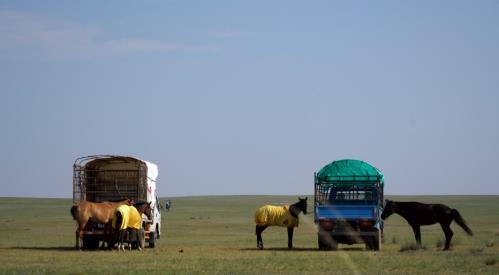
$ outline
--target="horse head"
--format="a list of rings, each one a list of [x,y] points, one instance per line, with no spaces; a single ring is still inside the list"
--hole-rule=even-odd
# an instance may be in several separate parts
[[[302,198],[298,197],[299,201],[296,205],[298,208],[299,209],[304,213],[302,214],[307,214],[307,201],[308,197]]]
[[[151,203],[153,202],[149,202],[145,204],[145,208],[144,213],[148,218],[150,220],[152,220],[152,210]]]
[[[381,217],[384,220],[394,213],[395,209],[395,207],[394,202],[390,200],[386,200],[385,203],[384,209],[382,214]]]
[[[145,214],[150,221],[152,218],[152,211],[151,202],[138,202],[140,203],[135,203],[134,206],[140,214]]]

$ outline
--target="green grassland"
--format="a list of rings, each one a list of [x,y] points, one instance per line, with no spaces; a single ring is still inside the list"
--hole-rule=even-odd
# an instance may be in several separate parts
[[[71,200],[53,199],[0,198],[0,273],[58,273],[84,274],[91,273],[138,273],[146,274],[185,273],[191,274],[202,273],[252,273],[317,274],[322,273],[379,274],[429,273],[448,274],[499,274],[499,196],[451,196],[389,197],[396,200],[444,203],[459,210],[474,233],[474,237],[467,236],[462,229],[453,223],[454,238],[451,251],[443,252],[438,246],[442,243],[444,236],[439,225],[422,227],[422,242],[427,249],[400,251],[404,247],[414,243],[414,237],[410,228],[403,219],[396,215],[391,216],[385,223],[384,242],[380,252],[366,251],[363,245],[340,245],[339,251],[318,251],[316,228],[313,220],[312,205],[309,204],[309,215],[300,215],[300,226],[295,230],[294,239],[295,250],[287,250],[287,234],[285,228],[269,227],[263,234],[265,250],[257,251],[254,229],[253,214],[256,208],[264,204],[294,203],[297,196],[211,196],[172,198],[172,210],[162,215],[163,234],[156,247],[142,252],[134,251],[121,252],[114,250],[78,251],[74,249],[75,224],[70,215]]]

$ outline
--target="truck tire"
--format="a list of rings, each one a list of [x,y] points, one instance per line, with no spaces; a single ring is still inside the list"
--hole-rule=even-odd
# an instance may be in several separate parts
[[[155,235],[156,237],[156,232],[150,232],[149,235],[149,248],[154,248],[155,246],[156,239]]]
[[[84,236],[82,242],[83,240],[83,249],[97,249],[99,246],[99,239],[98,239],[93,236]]]
[[[381,247],[381,234],[379,230],[378,230],[376,235],[373,238],[373,244],[372,249],[375,251],[379,251]]]
[[[318,235],[318,245],[320,250],[328,251],[329,250],[337,250],[337,242],[332,237],[329,232],[319,232]]]
[[[138,247],[139,245],[140,249],[144,249],[145,245],[145,233],[144,228],[141,228],[138,233],[138,238],[137,243],[138,241]]]
[[[318,234],[318,246],[319,250],[327,250],[327,246],[326,245],[323,241],[320,234]]]
[[[327,245],[329,245],[329,249],[335,251],[338,249],[338,243],[334,240],[335,239],[331,237],[331,242]]]
[[[366,247],[367,250],[380,251],[381,241],[380,231],[376,231],[376,235],[367,237],[365,241]]]

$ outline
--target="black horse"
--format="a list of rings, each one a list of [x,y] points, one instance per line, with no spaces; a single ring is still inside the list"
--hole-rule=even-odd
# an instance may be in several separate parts
[[[467,226],[464,220],[456,209],[452,209],[445,205],[441,204],[425,204],[417,202],[399,202],[388,200],[386,202],[385,207],[381,217],[384,220],[394,213],[396,213],[403,217],[412,227],[418,246],[421,246],[421,242],[420,225],[431,225],[439,222],[441,226],[446,238],[444,250],[448,250],[454,232],[451,230],[450,225],[453,220],[460,226],[461,226],[468,235],[472,236],[473,234],[472,230]]]
[[[278,226],[287,227],[288,235],[288,248],[293,248],[292,240],[293,238],[294,227],[298,226],[298,216],[300,212],[307,214],[307,197],[303,198],[299,198],[299,201],[294,204],[290,206],[278,206],[266,205],[259,208],[255,213],[256,232],[257,238],[257,246],[259,249],[263,249],[263,242],[261,234],[268,226]]]

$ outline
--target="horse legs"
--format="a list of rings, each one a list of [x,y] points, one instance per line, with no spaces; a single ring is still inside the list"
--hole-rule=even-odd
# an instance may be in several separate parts
[[[128,246],[128,247],[130,251],[129,235],[128,229],[126,229],[123,231],[122,244],[122,250],[125,251],[125,248],[124,243],[126,242]]]
[[[288,234],[288,248],[291,249],[293,248],[293,244],[292,243],[294,228],[293,227],[289,227],[287,228]]]
[[[105,247],[106,242],[109,248],[108,236],[108,232],[109,228],[108,224],[105,224],[104,226],[103,239],[102,243],[100,247],[102,249],[106,248]]]
[[[112,250],[117,242],[116,231],[116,230],[117,229],[113,228],[112,223],[108,223],[106,237],[103,239],[106,241],[108,250]]]
[[[81,230],[79,233],[79,248],[80,250],[83,249],[83,233]]]
[[[263,250],[263,242],[262,237],[261,235],[263,231],[267,228],[267,226],[257,225],[256,226],[257,244],[257,248],[261,250],[262,248]]]
[[[117,211],[116,213],[115,222],[115,226],[117,234],[118,250],[118,251],[122,249],[123,249],[124,252],[124,236],[126,229],[122,230],[121,228],[122,226],[123,218],[121,212]]]
[[[79,230],[77,229],[75,230],[75,234],[76,240],[75,238],[76,243],[75,244],[75,248],[78,249],[80,248],[79,235]]]
[[[82,224],[78,224],[78,227],[76,231],[76,248],[81,250],[83,247],[83,231],[86,225],[86,222]]]
[[[121,248],[121,232],[119,228],[117,230],[117,246],[118,252]]]
[[[142,251],[141,238],[140,233],[139,235],[139,230],[135,228],[131,228],[130,230],[131,236],[131,238],[130,238],[134,248],[136,247],[137,250]]]
[[[131,250],[136,248],[136,240],[135,233],[133,228],[127,228],[127,237],[129,249],[131,252]]]
[[[103,241],[101,247],[102,249],[106,247],[104,246],[107,245],[107,249],[111,250],[116,242],[115,236],[114,229],[112,225],[112,222],[108,222],[110,223],[105,224],[104,228],[104,232]]]
[[[418,247],[421,248],[422,244],[421,243],[421,239],[420,226],[418,225],[411,225],[414,232],[414,233]]]
[[[444,232],[446,240],[445,246],[443,250],[448,250],[450,247],[450,243],[453,235],[453,231],[451,229],[449,225],[451,224],[444,223],[446,224],[442,223],[440,224]]]
[[[124,243],[123,245],[124,239],[124,230],[122,230],[118,228],[117,233],[117,245],[118,243],[117,248],[119,252],[122,248],[124,251]]]
[[[125,230],[119,230],[119,235],[118,246],[118,250],[122,250],[125,251],[124,245],[124,241],[126,232],[126,228]]]

